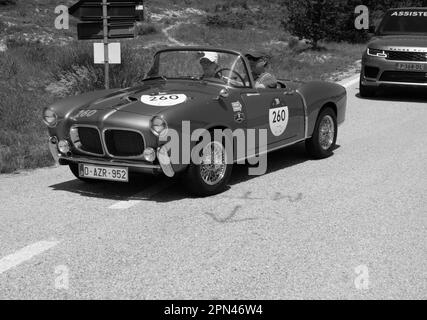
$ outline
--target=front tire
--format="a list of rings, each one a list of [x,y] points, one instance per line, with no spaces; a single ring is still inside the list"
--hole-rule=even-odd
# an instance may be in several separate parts
[[[189,191],[194,195],[204,197],[214,195],[223,192],[226,188],[231,176],[233,164],[232,155],[227,155],[224,141],[215,141],[211,134],[212,140],[203,149],[201,153],[201,158],[202,160],[200,164],[191,163],[184,176],[185,183]]]
[[[336,146],[337,132],[338,132],[337,119],[336,115],[333,109],[327,107],[321,111],[317,119],[314,130],[313,135],[310,139],[306,140],[306,150],[313,158],[317,159],[321,159],[326,158],[332,155],[334,150]]]

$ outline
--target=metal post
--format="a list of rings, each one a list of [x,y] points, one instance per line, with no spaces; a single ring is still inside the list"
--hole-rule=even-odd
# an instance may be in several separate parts
[[[107,0],[103,0],[102,4],[103,8],[103,25],[104,45],[104,55],[105,63],[104,61],[105,71],[105,89],[109,89],[109,59],[108,38],[108,7]]]

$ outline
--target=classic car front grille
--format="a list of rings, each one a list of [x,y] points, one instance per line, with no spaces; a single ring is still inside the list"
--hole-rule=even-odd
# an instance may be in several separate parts
[[[404,61],[423,62],[427,62],[427,52],[415,52],[395,51],[386,51],[387,55],[387,60],[398,61]]]
[[[142,135],[139,133],[134,131],[124,130],[110,129],[106,130],[104,135],[105,143],[108,152],[111,156],[120,157],[137,157],[142,155],[144,151],[144,141]]]
[[[96,128],[86,127],[78,127],[78,137],[79,135],[80,144],[79,149],[82,151],[90,153],[99,155],[103,155],[103,150],[100,136],[99,132]]]
[[[395,82],[416,83],[427,83],[427,73],[425,72],[416,72],[396,71],[385,71],[381,76],[380,81],[389,82]]]

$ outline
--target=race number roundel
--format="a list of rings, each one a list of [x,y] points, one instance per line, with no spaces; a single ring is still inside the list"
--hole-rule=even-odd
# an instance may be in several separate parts
[[[188,97],[184,94],[163,94],[161,95],[142,95],[141,98],[141,102],[148,105],[157,106],[172,106],[180,104],[186,101]]]
[[[287,106],[283,106],[285,107],[281,107],[269,109],[269,122],[271,131],[274,136],[278,136],[282,135],[285,131],[288,123],[289,117],[289,111]]]

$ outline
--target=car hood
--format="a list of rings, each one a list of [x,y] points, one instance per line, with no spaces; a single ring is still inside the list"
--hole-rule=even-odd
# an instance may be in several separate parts
[[[391,35],[389,36],[374,37],[370,42],[368,46],[373,49],[389,50],[405,48],[414,48],[421,49],[424,53],[424,49],[427,53],[427,45],[426,36],[407,35]]]
[[[209,101],[215,96],[217,96],[223,86],[199,81],[177,81],[169,80],[167,81],[148,81],[143,85],[133,88],[123,89],[108,93],[94,100],[80,104],[80,107],[74,110],[70,117],[78,115],[82,110],[92,110],[103,111],[107,113],[114,111],[118,111],[148,116],[154,116],[172,108],[175,109],[185,105],[205,103]],[[166,101],[158,98],[161,96],[172,97],[171,101]],[[160,96],[154,100],[155,96]]]

